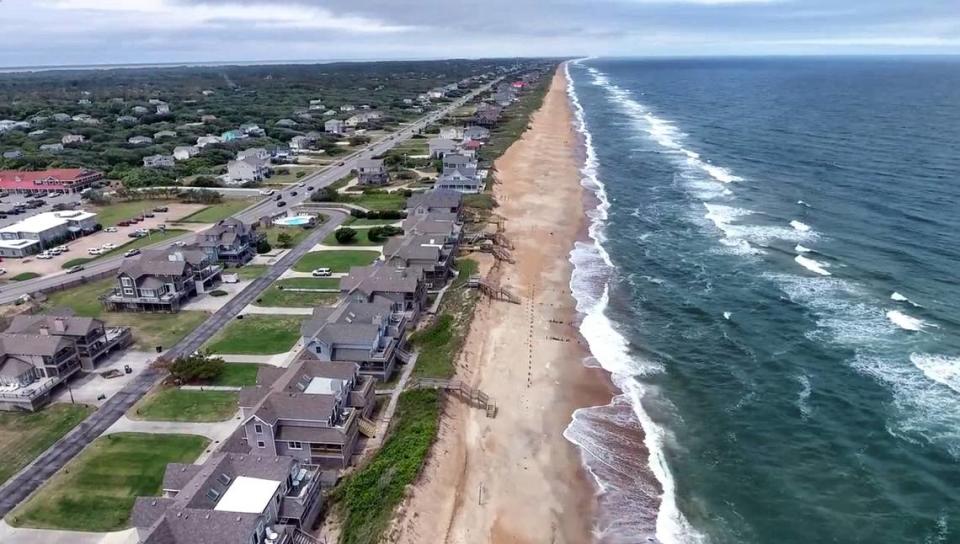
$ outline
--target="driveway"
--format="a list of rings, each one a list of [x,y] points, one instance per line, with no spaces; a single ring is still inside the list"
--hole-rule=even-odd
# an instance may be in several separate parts
[[[6,543],[29,544],[134,544],[138,543],[136,529],[130,529],[122,531],[102,533],[38,529],[14,528],[7,524],[5,520],[0,520],[0,542]]]
[[[101,406],[130,383],[148,368],[151,361],[156,358],[156,353],[129,350],[113,353],[107,360],[100,363],[95,372],[85,374],[68,382],[69,387],[60,387],[53,397],[53,402],[69,403],[73,402],[92,405],[97,407]],[[111,370],[117,370],[122,374],[114,378],[105,378],[100,374]],[[132,370],[132,374],[124,374],[124,365],[129,365]],[[101,394],[106,395],[104,400],[96,400]]]

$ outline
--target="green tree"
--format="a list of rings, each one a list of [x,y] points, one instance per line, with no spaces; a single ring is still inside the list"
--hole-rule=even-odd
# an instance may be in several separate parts
[[[293,237],[289,233],[285,232],[280,232],[277,237],[277,242],[280,247],[285,248],[289,248],[293,247]]]
[[[195,353],[191,355],[179,357],[167,366],[171,378],[177,383],[194,383],[198,382],[209,381],[217,377],[222,372],[225,365],[224,360],[218,357],[213,357],[203,353]]]
[[[351,243],[355,240],[357,235],[357,231],[351,228],[346,227],[340,228],[335,232],[335,237],[339,244],[347,244]]]
[[[268,241],[264,238],[257,243],[256,250],[258,254],[262,254],[270,252],[272,249],[272,247]]]

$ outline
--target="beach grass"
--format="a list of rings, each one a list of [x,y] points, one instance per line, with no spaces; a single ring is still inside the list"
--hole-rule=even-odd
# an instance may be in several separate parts
[[[305,255],[293,266],[294,270],[300,272],[310,272],[317,268],[325,267],[329,268],[334,272],[348,272],[351,266],[365,266],[374,262],[379,256],[379,252],[375,251],[351,250],[333,250],[331,251],[322,251],[310,252]]]
[[[6,521],[16,527],[24,527],[103,532],[123,529],[128,526],[130,513],[137,496],[159,496],[166,464],[174,462],[193,463],[210,441],[204,437],[189,435],[132,433],[120,433],[98,438],[39,489],[37,493],[7,516]]]
[[[233,391],[208,391],[179,389],[175,387],[165,387],[150,393],[131,408],[130,418],[152,421],[207,422],[227,421],[238,411],[238,393]]]
[[[382,536],[392,517],[393,512],[404,496],[406,488],[415,481],[437,434],[440,408],[439,393],[434,390],[409,390],[400,395],[389,435],[384,444],[367,465],[343,479],[331,495],[331,499],[340,513],[342,521],[340,544],[375,544],[381,541]]]
[[[418,349],[419,355],[413,373],[417,377],[440,378],[450,378],[454,375],[456,358],[465,341],[473,315],[474,307],[479,296],[475,289],[448,289],[441,302],[437,318],[433,324],[411,335],[409,341]],[[460,259],[457,264],[459,274],[454,283],[455,287],[468,281],[470,275],[476,273],[478,263],[469,259]]]
[[[259,315],[250,314],[241,319],[235,319],[208,342],[205,348],[212,353],[228,354],[272,355],[285,352],[291,349],[299,337],[302,316]]]
[[[93,412],[93,407],[81,404],[53,404],[36,412],[0,412],[0,485],[29,463]]]

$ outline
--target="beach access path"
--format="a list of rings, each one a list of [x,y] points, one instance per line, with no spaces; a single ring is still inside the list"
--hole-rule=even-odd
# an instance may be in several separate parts
[[[530,128],[496,163],[499,183],[493,186],[508,238],[515,243],[515,264],[501,263],[488,279],[509,288],[523,299],[520,305],[486,299],[481,300],[458,363],[456,378],[478,388],[497,400],[499,410],[496,419],[455,399],[445,403],[439,435],[423,473],[400,511],[418,515],[401,515],[390,530],[391,541],[406,543],[590,543],[596,490],[582,466],[579,450],[562,436],[575,408],[608,402],[613,392],[603,374],[582,365],[587,353],[576,328],[575,303],[569,291],[571,268],[568,255],[576,240],[585,235],[576,132],[566,92],[566,81],[562,67],[555,75],[541,110],[534,114]]]

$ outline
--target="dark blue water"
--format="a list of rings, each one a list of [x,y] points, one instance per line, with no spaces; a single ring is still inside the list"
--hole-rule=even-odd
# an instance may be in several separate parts
[[[593,214],[599,247],[583,244],[572,256],[578,267],[573,283],[587,317],[582,328],[600,364],[612,371],[623,392],[619,410],[584,411],[568,433],[600,461],[595,469],[607,493],[602,536],[612,543],[657,538],[663,542],[862,543],[960,542],[960,118],[960,59],[587,60],[568,66],[590,144],[584,182],[605,202]],[[604,448],[602,432],[631,426],[646,430],[646,448],[612,436]],[[628,459],[631,446],[651,469],[646,477],[616,467]]]

